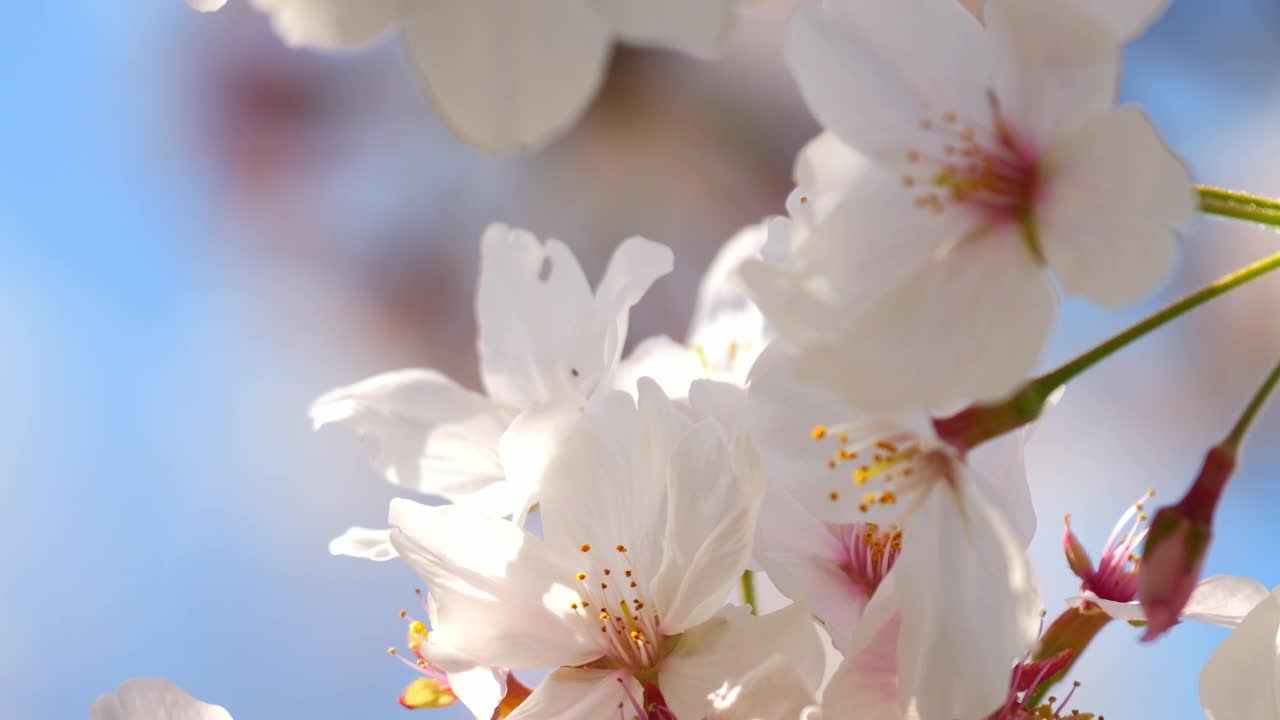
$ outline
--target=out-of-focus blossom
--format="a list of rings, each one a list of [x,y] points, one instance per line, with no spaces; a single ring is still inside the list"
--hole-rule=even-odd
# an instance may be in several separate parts
[[[231,716],[223,707],[202,702],[174,684],[159,678],[134,678],[121,685],[114,694],[105,694],[99,697],[90,710],[89,720],[231,720]]]
[[[270,15],[275,32],[290,46],[345,50],[366,46],[398,26],[424,86],[447,125],[460,137],[485,152],[504,153],[541,147],[567,131],[587,107],[601,85],[614,41],[672,49],[699,56],[715,55],[734,23],[740,0],[661,0],[636,4],[633,0],[449,0],[445,2],[404,2],[396,0],[252,0],[256,8]]]
[[[781,496],[762,517],[757,556],[783,592],[796,592],[819,611],[849,664],[862,663],[852,675],[889,708],[901,713],[914,703],[923,719],[972,720],[991,714],[1005,699],[1010,664],[1028,652],[1038,633],[1041,605],[1025,548],[1035,524],[1022,465],[1022,434],[1012,434],[974,450],[968,464],[933,436],[927,419],[866,417],[813,389],[793,382],[784,370],[786,350],[776,344],[759,359],[746,395],[725,384],[699,382],[690,391],[695,411],[745,425],[761,452],[773,492]],[[785,502],[792,498],[815,518],[807,521]],[[833,523],[876,523],[822,529],[815,520]],[[846,694],[870,705],[875,700],[852,690]]]
[[[1280,716],[1280,587],[1276,589],[1241,616],[1237,602],[1230,601],[1218,610],[1225,617],[1239,617],[1239,626],[1225,639],[1212,656],[1202,672],[1199,685],[1200,701],[1209,720],[1273,720]]]
[[[310,412],[316,427],[340,422],[373,437],[379,449],[374,461],[391,483],[459,503],[467,503],[493,515],[521,515],[535,499],[536,488],[509,478],[499,457],[501,439],[521,411],[559,401],[583,403],[600,388],[609,386],[626,338],[629,312],[656,279],[672,270],[672,254],[666,247],[635,237],[619,246],[594,294],[572,252],[557,240],[542,242],[527,232],[492,224],[484,233],[477,303],[478,348],[485,395],[468,390],[432,369],[406,369],[383,374],[327,393],[314,403]],[[334,542],[330,551],[375,559],[393,557],[381,531],[356,528]]]
[[[632,390],[640,377],[652,377],[671,397],[685,397],[693,380],[707,378],[744,385],[751,366],[772,337],[772,332],[757,307],[744,295],[739,286],[737,270],[750,257],[778,263],[785,254],[787,236],[772,230],[769,220],[742,229],[723,246],[704,274],[698,289],[697,300],[685,343],[679,343],[666,336],[655,336],[640,342],[619,368],[617,386],[624,389]]]
[[[1200,581],[1192,592],[1180,615],[1180,619],[1188,619],[1207,624],[1231,628],[1238,626],[1241,619],[1267,596],[1267,588],[1254,579],[1234,576],[1211,576]],[[1086,591],[1080,597],[1070,600],[1074,604],[1084,599],[1097,605],[1112,618],[1136,624],[1145,623],[1147,619],[1139,601],[1117,602]]]
[[[210,12],[214,12],[222,8],[225,4],[227,0],[186,0],[189,7],[193,10],[205,13]]]
[[[1104,23],[1119,40],[1127,42],[1142,34],[1165,10],[1169,4],[1169,0],[1061,0],[1088,12]],[[962,5],[980,18],[984,0],[960,0]]]
[[[545,540],[511,522],[478,514],[463,506],[428,507],[400,499],[391,504],[392,541],[401,555],[427,583],[438,604],[439,623],[425,652],[429,661],[450,672],[488,664],[520,669],[556,668],[510,718],[602,717],[656,701],[678,717],[700,717],[710,693],[749,672],[759,660],[780,652],[798,663],[815,656],[818,666],[802,668],[805,676],[822,676],[822,653],[811,650],[820,640],[806,610],[798,605],[756,619],[743,608],[721,607],[749,558],[764,481],[750,442],[741,434],[727,444],[717,423],[708,420],[695,424],[650,381],[640,382],[638,405],[627,393],[613,392],[596,401],[553,449],[540,506]]]
[[[751,261],[742,266],[747,289],[778,332],[800,348],[793,371],[825,384],[865,410],[895,412],[904,408],[947,410],[970,401],[996,399],[1008,393],[1034,368],[1057,317],[1056,285],[1110,307],[1139,300],[1158,287],[1175,257],[1174,229],[1192,219],[1197,206],[1189,174],[1138,108],[1114,108],[1119,67],[1119,41],[1099,19],[1063,0],[988,0],[979,23],[954,0],[828,0],[820,6],[801,6],[792,19],[786,56],[807,103],[823,125],[865,163],[854,173],[838,173],[831,184],[799,185],[799,203],[819,205],[812,229],[800,234],[782,268]]]

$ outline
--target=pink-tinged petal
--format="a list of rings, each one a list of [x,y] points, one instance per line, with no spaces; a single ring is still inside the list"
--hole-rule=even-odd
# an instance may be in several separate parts
[[[626,699],[623,682],[628,686],[635,697],[640,698],[639,689],[634,680],[617,671],[592,670],[568,667],[557,669],[545,678],[506,720],[599,720],[618,717],[620,702],[628,717],[633,711]]]
[[[1013,529],[1025,548],[1029,545],[1036,531],[1037,520],[1027,477],[1024,449],[1028,433],[1025,429],[1002,435],[971,450],[967,457],[974,481],[980,485],[984,494],[997,508]]]
[[[1096,302],[1114,307],[1137,301],[1153,292],[1168,274],[1177,248],[1171,231],[1192,220],[1198,204],[1189,170],[1165,144],[1139,108],[1123,108],[1093,117],[1054,144],[1042,160],[1048,185],[1039,215],[1042,247],[1047,261],[1068,293],[1083,295]]]
[[[735,23],[737,8],[744,0],[701,0],[695,3],[684,0],[652,0],[639,4],[631,0],[598,0],[597,4],[621,40],[640,45],[669,48],[704,57],[714,56],[721,48]]]
[[[1269,595],[1266,587],[1254,579],[1234,576],[1211,576],[1200,581],[1183,610],[1184,618],[1212,625],[1231,628],[1239,626],[1243,619]]]
[[[188,6],[193,10],[204,13],[214,12],[222,8],[225,4],[227,0],[187,0]]]
[[[903,720],[904,714],[899,706],[898,693],[897,646],[901,619],[895,614],[888,622],[878,626],[867,645],[857,652],[847,655],[828,684],[823,699],[823,707],[838,715],[844,708],[859,708],[859,718],[867,720]]]
[[[708,720],[815,720],[819,718],[814,684],[819,678],[805,677],[795,668],[790,657],[774,654],[736,682],[727,682],[708,698],[710,703],[703,716]]]
[[[706,371],[697,353],[688,346],[662,335],[647,338],[640,342],[628,356],[622,360],[613,376],[613,387],[635,394],[639,379],[646,377],[653,379],[669,397],[685,397],[692,382],[706,376]]]
[[[403,4],[400,0],[363,0],[359,2],[344,0],[250,0],[256,9],[270,16],[272,28],[285,44],[294,47],[341,50],[359,48],[373,43],[387,33],[393,25],[401,19]]]
[[[232,720],[230,714],[222,707],[201,702],[176,685],[158,678],[133,678],[121,685],[114,694],[105,694],[99,697],[92,707],[89,714],[90,720]]]
[[[588,106],[600,86],[612,43],[610,28],[593,4],[574,0],[511,1],[507,0],[469,0],[464,2],[410,3],[404,22],[405,43],[424,84],[446,124],[461,137],[484,152],[502,154],[541,147],[567,131]]]
[[[678,718],[701,718],[709,697],[727,683],[735,684],[760,665],[762,660],[776,654],[785,657],[798,674],[809,681],[808,694],[789,700],[807,704],[823,675],[826,660],[820,635],[803,605],[794,604],[769,614],[755,617],[745,607],[726,607],[705,623],[691,629],[664,662],[660,671],[660,685],[670,707]]]
[[[383,562],[399,557],[390,540],[391,529],[375,529],[359,527],[352,527],[338,537],[331,541],[328,548],[331,555],[351,557],[379,562]]]
[[[508,521],[496,519],[458,506],[431,507],[400,499],[392,500],[389,522],[393,527],[392,542],[401,556],[426,583],[438,606],[438,621],[427,649],[430,660],[450,672],[467,670],[479,665],[532,669],[588,663],[601,655],[596,639],[586,634],[587,625],[577,621],[569,604],[577,601],[572,572],[541,540]]]
[[[771,486],[766,492],[764,507],[759,519],[754,552],[756,559],[779,591],[796,602],[805,604],[824,626],[836,647],[843,649],[852,637],[854,628],[869,597],[868,590],[856,584],[844,569],[850,562],[849,549],[828,531],[825,525],[806,510],[787,491]]]
[[[462,387],[433,369],[405,369],[382,374],[329,392],[313,402],[310,411],[315,428],[337,423],[349,426],[361,435],[371,437],[378,450],[372,461],[393,484],[459,502],[486,502],[490,495],[501,492],[503,473],[497,457],[499,439],[516,413]]]
[[[1200,700],[1209,720],[1273,720],[1280,716],[1280,587],[1254,609],[1234,632],[1225,639],[1212,656],[1201,674],[1199,686]]]
[[[764,489],[764,476],[758,455],[744,432],[735,433],[731,445],[725,443],[720,426],[714,420],[704,420],[689,431],[681,440],[672,457],[667,476],[667,521],[663,542],[662,562],[653,586],[655,604],[662,610],[660,631],[673,636],[706,620],[716,612],[749,562]]]
[[[855,323],[824,341],[806,346],[794,366],[800,379],[821,383],[841,394],[848,403],[872,413],[891,413],[914,407],[945,411],[974,400],[995,400],[1008,394],[1033,371],[1057,316],[1057,298],[1046,274],[1035,262],[1015,227],[1004,227],[958,240],[942,259],[926,265],[863,310]]]
[[[1011,129],[1023,143],[1037,149],[1091,115],[1111,109],[1116,99],[1120,66],[1119,46],[1103,23],[1071,2],[1056,0],[987,0],[983,11],[987,37],[996,55],[994,83],[1001,113]]]
[[[1106,25],[1112,34],[1118,41],[1126,43],[1137,38],[1165,11],[1169,4],[1169,0],[1072,0],[1072,4],[1091,13]]]
[[[800,6],[791,19],[785,57],[806,102],[822,124],[852,146],[873,157],[898,163],[904,157],[924,103],[937,103],[971,118],[980,110],[987,67],[980,26],[963,8],[950,0],[904,0],[888,3],[866,0],[831,0],[820,6]]]
[[[899,704],[904,707],[914,696],[921,720],[977,720],[991,714],[1007,697],[1010,666],[1032,648],[1038,635],[1042,607],[1028,558],[1019,539],[993,505],[963,476],[930,489],[904,529],[904,546],[893,571],[902,605],[902,622],[897,650],[900,676]]]

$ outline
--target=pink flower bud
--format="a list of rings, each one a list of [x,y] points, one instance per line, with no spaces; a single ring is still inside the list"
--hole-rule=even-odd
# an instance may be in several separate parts
[[[1213,516],[1222,491],[1235,468],[1236,460],[1234,447],[1218,446],[1209,451],[1197,480],[1178,504],[1160,509],[1151,523],[1138,576],[1139,598],[1148,622],[1147,629],[1142,639],[1149,642],[1157,638],[1178,622],[1179,617],[1200,577],[1212,534]]]

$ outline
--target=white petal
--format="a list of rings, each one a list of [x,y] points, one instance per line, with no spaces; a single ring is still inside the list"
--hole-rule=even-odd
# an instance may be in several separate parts
[[[1126,603],[1100,598],[1089,591],[1082,597],[1098,605],[1101,609],[1114,619],[1126,622],[1145,622],[1145,615],[1139,603],[1135,601]]]
[[[646,377],[653,379],[669,397],[687,397],[691,383],[705,376],[705,369],[697,354],[690,347],[675,341],[665,335],[649,337],[640,342],[628,356],[622,360],[613,376],[613,387],[635,394],[639,378]]]
[[[1199,687],[1201,704],[1210,720],[1275,720],[1280,714],[1280,592],[1274,592],[1248,615],[1238,629],[1225,639],[1212,656],[1202,672]]]
[[[1169,0],[1072,0],[1072,4],[1091,13],[1101,20],[1118,40],[1127,43],[1142,34],[1165,10],[1169,4]]]
[[[92,707],[89,714],[90,720],[231,720],[231,715],[222,707],[201,702],[176,685],[158,678],[133,678],[122,684],[114,694],[105,694],[99,697]]]
[[[977,720],[991,714],[1007,697],[1011,663],[1032,648],[1038,634],[1041,606],[1026,553],[1017,537],[991,504],[962,476],[948,485],[941,483],[930,491],[904,529],[904,548],[892,571],[903,606],[898,648],[900,678],[899,704],[904,707],[914,696],[922,720]]]
[[[700,0],[696,3],[685,0],[651,0],[639,4],[631,0],[598,0],[598,4],[621,39],[633,44],[670,48],[705,57],[714,55],[721,47],[734,22],[737,7],[743,0]]]
[[[450,689],[476,718],[491,718],[495,709],[506,694],[507,673],[490,667],[479,667],[471,669],[447,674]]]
[[[655,605],[661,609],[661,631],[672,636],[702,622],[715,613],[749,561],[764,489],[764,477],[760,460],[745,433],[736,433],[730,449],[724,442],[719,424],[707,419],[693,428],[681,441],[674,454],[668,474],[667,521],[663,544],[662,564],[653,586]]]
[[[1172,230],[1192,220],[1198,203],[1188,170],[1164,143],[1140,109],[1124,108],[1094,117],[1052,146],[1042,162],[1048,179],[1047,202],[1040,212],[1041,244],[1049,264],[1069,293],[1078,293],[1106,306],[1119,306],[1139,300],[1154,291],[1165,278],[1174,260],[1175,246]]]
[[[595,295],[595,314],[593,320],[593,329],[598,328],[597,332],[580,334],[578,340],[581,354],[602,351],[598,333],[603,335],[603,348],[604,380],[608,377],[619,362],[627,336],[630,309],[639,302],[654,282],[672,271],[674,261],[672,251],[666,246],[638,237],[632,237],[624,241],[613,253]]]
[[[331,555],[352,557],[379,562],[390,560],[399,556],[390,541],[391,529],[374,529],[359,527],[352,527],[338,537],[331,541],[328,548]]]
[[[507,720],[599,720],[618,716],[620,701],[627,716],[633,712],[625,697],[623,687],[619,680],[627,682],[638,701],[640,697],[636,683],[619,672],[573,668],[560,668],[551,673],[516,710],[507,716]]]
[[[1001,112],[1023,143],[1039,148],[1092,114],[1108,110],[1114,105],[1119,80],[1120,58],[1119,46],[1106,28],[1098,19],[1069,2],[1057,0],[987,0],[983,13],[988,39],[995,52],[995,88]]]
[[[222,8],[225,4],[226,0],[187,0],[188,6],[195,11],[205,13],[210,12],[214,12]]]
[[[1192,593],[1182,613],[1185,618],[1223,627],[1234,628],[1256,607],[1265,600],[1269,594],[1264,586],[1254,579],[1234,576],[1211,576],[1200,581]]]
[[[710,696],[710,706],[703,716],[709,720],[798,720],[813,716],[809,713],[816,703],[812,678],[806,678],[794,666],[790,658],[784,655],[772,655],[735,684],[728,682]]]
[[[508,521],[496,519],[458,506],[430,507],[397,498],[391,504],[392,543],[403,558],[427,584],[438,605],[438,624],[432,633],[427,651],[431,660],[450,673],[482,665],[527,669],[583,664],[600,656],[594,637],[589,637],[568,606],[579,598],[572,589],[573,573],[537,538]]]
[[[797,344],[819,343],[859,314],[865,305],[879,298],[929,261],[949,239],[961,230],[914,206],[914,196],[902,188],[900,176],[871,168],[859,173],[837,204],[824,214],[819,223],[797,239],[789,258],[781,267],[753,259],[743,263],[740,270],[745,290],[784,337]]]
[[[288,46],[295,47],[309,47],[323,49],[351,49],[371,44],[385,33],[401,18],[402,4],[399,0],[362,0],[356,3],[345,0],[251,0],[254,7],[270,16],[273,29]]]
[[[688,335],[688,342],[705,364],[707,375],[742,384],[755,359],[763,349],[771,334],[759,309],[746,297],[740,284],[738,269],[745,260],[762,257],[771,239],[768,223],[763,222],[743,228],[721,248],[704,275],[698,289],[698,296]]]
[[[649,583],[657,573],[663,552],[660,539],[667,523],[666,500],[666,479],[677,444],[690,423],[651,380],[640,381],[638,406],[624,393],[612,392],[597,401],[563,441],[553,461],[548,464],[541,494],[542,525],[548,545],[573,557],[584,544],[610,554],[618,544],[629,549],[624,562],[629,562],[638,582]]]
[[[405,42],[423,81],[445,123],[464,139],[487,153],[500,154],[541,147],[565,132],[585,110],[600,86],[611,46],[610,29],[596,9],[580,0],[468,0],[464,2],[414,3],[404,21]]]
[[[799,675],[810,682],[807,695],[790,700],[807,703],[823,675],[826,660],[820,635],[803,606],[794,604],[770,614],[756,617],[743,607],[726,607],[705,623],[690,630],[664,662],[660,672],[660,685],[670,707],[678,718],[701,718],[709,695],[729,683],[738,683],[764,660],[774,654],[784,656]]]
[[[1024,450],[1028,432],[1025,428],[998,437],[975,448],[968,454],[967,461],[972,470],[972,477],[982,488],[984,496],[990,500],[1009,523],[1025,547],[1029,546],[1036,530],[1037,520],[1028,481]]]
[[[484,505],[493,493],[501,492],[502,469],[498,462],[498,440],[516,413],[464,388],[433,369],[407,369],[382,374],[330,392],[313,402],[310,412],[316,429],[336,422],[348,425],[361,435],[371,436],[378,447],[373,461],[391,483],[458,502],[474,501]]]
[[[481,374],[490,396],[519,409],[569,396],[588,396],[611,376],[625,341],[630,307],[636,303],[655,279],[671,270],[671,253],[666,247],[637,238],[626,240],[615,253],[594,296],[575,257],[567,247],[555,239],[542,243],[532,234],[497,224],[487,227],[482,240],[482,259],[477,301]]]
[[[866,0],[825,3],[822,8],[802,6],[792,16],[785,55],[806,102],[822,124],[853,147],[874,157],[900,161],[907,149],[923,103],[941,105],[972,118],[981,107],[987,65],[979,26],[973,17],[952,0],[902,0],[891,3]]]
[[[852,404],[871,413],[893,413],[909,407],[948,410],[970,401],[999,399],[1014,389],[1034,369],[1057,316],[1057,300],[1046,274],[1037,266],[1015,228],[1004,227],[983,235],[962,239],[940,260],[928,264],[861,312],[857,321],[825,343],[807,345],[795,364],[799,378],[825,384]]]
[[[805,192],[806,204],[812,203],[828,208],[832,203],[824,197],[831,194],[842,195],[870,166],[870,161],[847,144],[833,133],[828,131],[819,135],[807,143],[797,154],[794,167],[794,173],[797,186]]]

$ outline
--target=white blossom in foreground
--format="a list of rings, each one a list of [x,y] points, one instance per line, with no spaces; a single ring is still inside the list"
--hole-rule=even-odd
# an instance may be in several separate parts
[[[439,623],[425,652],[429,661],[451,673],[479,665],[505,666],[515,670],[556,668],[508,720],[617,717],[656,703],[680,718],[701,717],[709,695],[774,654],[783,654],[807,677],[822,677],[824,658],[817,632],[804,607],[794,606],[757,619],[742,607],[721,607],[748,560],[764,482],[751,444],[742,435],[727,444],[714,420],[694,424],[649,381],[640,382],[638,406],[627,393],[614,392],[602,398],[572,427],[551,464],[540,507],[545,540],[511,522],[478,514],[463,506],[428,507],[404,500],[393,501],[390,514],[395,549],[425,581],[438,604]]]
[[[89,712],[89,720],[231,720],[231,716],[223,707],[201,702],[173,683],[157,678],[134,678],[121,685],[114,694],[104,694],[97,699]]]
[[[817,685],[821,677],[801,675],[808,668],[796,665],[791,658],[783,655],[773,655],[759,664],[738,681],[728,681],[709,696],[709,706],[704,715],[706,720],[821,720],[821,715],[817,695]]]
[[[1274,720],[1280,716],[1280,588],[1276,588],[1241,617],[1236,602],[1230,601],[1218,610],[1222,616],[1239,618],[1239,626],[1223,642],[1213,654],[1201,675],[1199,689],[1201,703],[1209,720]]]
[[[862,416],[812,388],[789,381],[784,352],[775,345],[760,358],[744,403],[740,393],[723,384],[698,383],[690,394],[694,409],[720,417],[743,417],[762,456],[772,487],[761,522],[755,555],[781,591],[811,606],[846,657],[846,671],[837,673],[826,693],[891,717],[915,706],[923,720],[975,720],[990,714],[1007,699],[1010,666],[1029,651],[1038,634],[1041,604],[1025,549],[1035,525],[1022,462],[1020,433],[1006,436],[973,450],[967,463],[933,436],[928,423]]]
[[[1057,315],[1057,286],[1110,307],[1133,302],[1152,292],[1165,276],[1176,254],[1173,230],[1191,219],[1198,205],[1189,175],[1138,108],[1114,108],[1119,67],[1119,41],[1099,18],[1062,0],[988,0],[980,23],[953,0],[830,0],[798,8],[791,23],[786,57],[807,104],[833,137],[806,152],[828,152],[833,139],[865,162],[859,170],[798,187],[800,203],[819,203],[815,225],[797,239],[782,269],[756,262],[742,267],[748,291],[780,333],[801,348],[794,370],[810,380],[820,380],[866,411],[890,411],[920,407],[938,411],[1007,394],[1034,369]]]
[[[677,342],[666,336],[656,336],[642,340],[620,366],[616,386],[632,391],[640,377],[652,377],[670,397],[685,397],[692,381],[707,378],[743,385],[754,362],[772,337],[772,332],[757,307],[743,293],[739,285],[738,267],[749,258],[761,258],[768,262],[780,262],[785,255],[788,238],[767,220],[744,228],[727,241],[710,264],[699,285],[695,307],[685,342]]]
[[[392,484],[474,506],[494,515],[520,515],[534,499],[536,488],[508,479],[500,458],[500,439],[522,411],[559,401],[581,403],[611,382],[627,333],[629,311],[654,281],[673,269],[670,249],[640,238],[630,238],[617,248],[594,295],[573,253],[557,240],[540,241],[531,234],[495,223],[485,231],[481,246],[481,269],[476,303],[480,373],[487,394],[473,393],[433,369],[408,369],[386,373],[327,393],[312,404],[311,415],[316,428],[339,422],[373,438],[379,449],[374,462]],[[354,528],[331,544],[331,552],[379,560],[395,557],[385,530]]]
[[[601,84],[614,41],[671,49],[703,57],[714,56],[732,27],[740,0],[656,0],[642,3],[626,0],[252,0],[255,7],[268,14],[277,33],[289,46],[346,50],[368,45],[397,26],[424,88],[446,124],[462,139],[488,153],[506,153],[537,148],[565,133],[589,105]]]
[[[186,0],[188,6],[193,10],[204,13],[214,12],[222,8],[225,4],[227,0]]]

